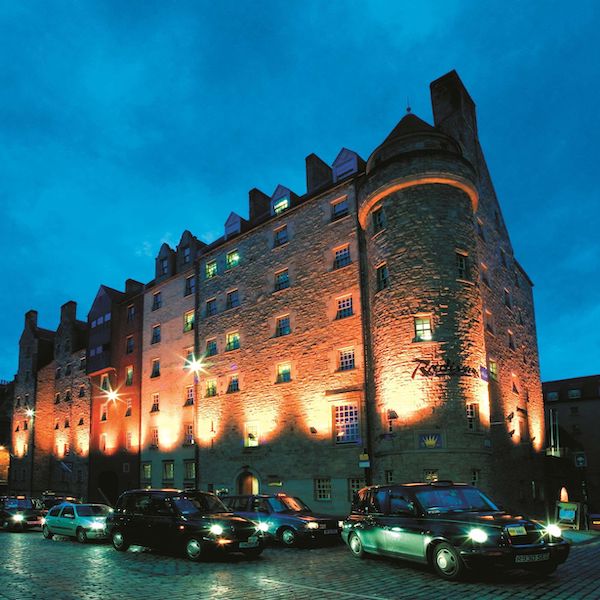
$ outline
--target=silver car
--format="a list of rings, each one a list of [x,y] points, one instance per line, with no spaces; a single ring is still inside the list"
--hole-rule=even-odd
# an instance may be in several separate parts
[[[89,540],[108,539],[106,528],[106,517],[113,510],[104,504],[79,504],[63,503],[51,508],[45,518],[42,529],[43,534],[46,539],[51,539],[55,535],[74,537],[81,543],[85,543]]]

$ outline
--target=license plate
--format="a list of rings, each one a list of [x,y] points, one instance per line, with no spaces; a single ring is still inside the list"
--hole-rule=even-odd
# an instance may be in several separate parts
[[[515,560],[516,563],[537,562],[542,561],[549,560],[550,556],[547,552],[543,554],[516,555]]]
[[[509,535],[512,536],[520,536],[527,535],[527,532],[524,526],[514,526],[512,527],[508,527],[507,530]]]
[[[255,536],[251,536],[246,542],[240,542],[239,545],[240,548],[252,548],[258,546],[258,540]]]
[[[29,525],[41,525],[41,521],[27,521],[26,524]]]
[[[327,529],[323,532],[326,534],[337,534],[339,533],[337,529]]]

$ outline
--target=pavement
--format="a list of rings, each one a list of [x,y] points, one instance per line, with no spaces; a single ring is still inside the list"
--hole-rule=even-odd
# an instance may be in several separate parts
[[[22,533],[0,532],[0,600],[193,600],[201,599],[228,600],[320,600],[383,600],[446,599],[485,600],[515,598],[524,599],[600,599],[600,534],[593,532],[574,532],[578,542],[573,545],[569,559],[551,577],[543,578],[521,571],[498,571],[478,574],[470,581],[457,583],[442,581],[427,568],[398,560],[374,557],[363,560],[356,559],[343,544],[330,547],[299,549],[275,547],[267,548],[261,557],[253,561],[240,556],[215,558],[197,564],[180,557],[134,548],[125,553],[117,553],[109,543],[91,543],[83,545],[65,538],[44,539],[39,531]]]

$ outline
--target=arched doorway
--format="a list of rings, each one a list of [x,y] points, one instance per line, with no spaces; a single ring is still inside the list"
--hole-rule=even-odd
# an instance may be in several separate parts
[[[259,494],[259,481],[257,477],[248,471],[244,471],[238,476],[237,483],[237,493],[241,495],[255,494]]]
[[[567,490],[566,487],[563,486],[560,491],[560,501],[563,502],[568,502],[569,500],[569,495]]]

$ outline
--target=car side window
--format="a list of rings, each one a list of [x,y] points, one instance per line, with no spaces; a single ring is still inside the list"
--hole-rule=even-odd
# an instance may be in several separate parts
[[[61,516],[64,518],[73,518],[75,517],[74,510],[72,506],[67,506],[63,508]]]
[[[233,511],[241,511],[245,510],[247,503],[247,498],[242,498],[236,497],[238,498],[229,498],[225,500],[226,505]]]
[[[264,498],[256,498],[252,500],[252,511],[257,512],[265,513],[269,513],[270,511],[268,504]]]
[[[401,492],[397,491],[396,492],[392,491],[390,494],[390,508],[389,510],[390,514],[401,515],[414,514],[414,503],[406,495]]]
[[[144,515],[149,514],[151,502],[151,496],[146,494],[141,495],[134,495],[129,501],[128,506],[134,514],[140,514]]]
[[[48,511],[48,516],[53,517],[57,517],[60,511],[60,508],[58,507],[54,507]]]
[[[156,497],[152,497],[149,508],[148,513],[155,516],[171,516],[173,512],[170,502],[166,498]]]
[[[365,513],[366,502],[368,490],[362,489],[356,494],[353,502],[352,511],[356,513],[363,514]]]
[[[379,490],[371,492],[369,500],[369,513],[386,513],[388,505],[387,499],[388,495],[388,490]]]

